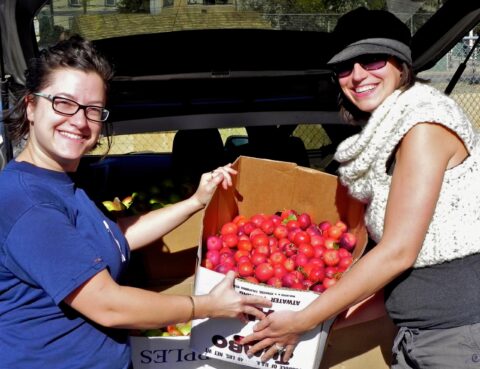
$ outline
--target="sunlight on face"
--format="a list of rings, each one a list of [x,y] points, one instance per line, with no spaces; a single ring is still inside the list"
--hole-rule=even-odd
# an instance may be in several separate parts
[[[70,171],[75,170],[82,156],[94,147],[100,135],[102,123],[94,122],[87,119],[84,110],[80,109],[73,115],[69,116],[61,114],[53,110],[51,101],[43,97],[35,97],[35,100],[28,104],[27,115],[31,123],[27,148],[32,161],[43,167],[55,170],[61,170]],[[84,105],[105,106],[105,83],[97,73],[87,73],[72,69],[60,69],[52,73],[51,82],[41,93],[48,95],[65,97]]]
[[[363,111],[369,113],[373,112],[387,97],[400,87],[401,83],[402,71],[400,63],[394,58],[390,57],[384,67],[376,70],[366,70],[359,63],[354,63],[352,71],[348,76],[338,78],[340,87],[347,98],[358,108]]]

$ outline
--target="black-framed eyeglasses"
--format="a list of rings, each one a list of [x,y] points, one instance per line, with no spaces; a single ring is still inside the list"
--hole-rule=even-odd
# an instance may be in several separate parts
[[[390,56],[381,54],[368,54],[334,65],[334,71],[338,78],[343,78],[349,76],[352,72],[355,64],[359,64],[363,69],[368,71],[377,70],[383,68],[386,64]]]
[[[33,95],[45,98],[52,102],[52,107],[54,111],[60,114],[68,116],[72,116],[76,114],[80,109],[84,110],[85,115],[87,119],[92,121],[99,122],[104,122],[108,119],[109,115],[109,111],[103,107],[99,106],[89,105],[83,105],[73,100],[64,97],[51,95],[39,92],[33,93]]]

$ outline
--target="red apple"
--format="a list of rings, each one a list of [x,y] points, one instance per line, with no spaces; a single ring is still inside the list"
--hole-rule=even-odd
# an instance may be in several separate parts
[[[301,229],[306,230],[311,224],[311,218],[309,214],[307,213],[301,213],[297,218],[297,220]]]
[[[357,241],[355,236],[351,233],[347,232],[342,234],[339,240],[339,243],[340,247],[344,248],[350,251],[354,249]]]
[[[220,250],[223,246],[222,239],[218,236],[209,236],[207,239],[207,249],[210,250]]]

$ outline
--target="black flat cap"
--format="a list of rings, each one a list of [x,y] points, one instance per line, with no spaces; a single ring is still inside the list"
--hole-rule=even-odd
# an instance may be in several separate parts
[[[398,18],[393,14],[387,11],[379,10],[369,10],[364,7],[360,7],[340,17],[332,34],[335,47],[333,56],[328,62],[328,64],[336,64],[366,54],[386,54],[394,56],[411,65],[412,61],[410,48],[411,42],[411,34],[409,28]]]

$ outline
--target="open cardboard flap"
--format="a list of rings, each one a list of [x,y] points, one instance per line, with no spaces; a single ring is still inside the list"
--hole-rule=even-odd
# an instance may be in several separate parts
[[[347,189],[340,183],[338,177],[291,163],[240,156],[232,166],[238,171],[238,175],[233,177],[234,185],[226,190],[218,188],[204,212],[201,244],[205,242],[207,237],[218,232],[222,224],[232,220],[236,215],[241,214],[249,217],[259,212],[269,214],[286,209],[292,209],[310,214],[315,222],[327,220],[333,222],[340,220],[344,221],[350,230],[357,238],[357,246],[354,251],[354,260],[358,259],[363,253],[367,244],[367,234],[364,223],[364,205],[348,195]]]

